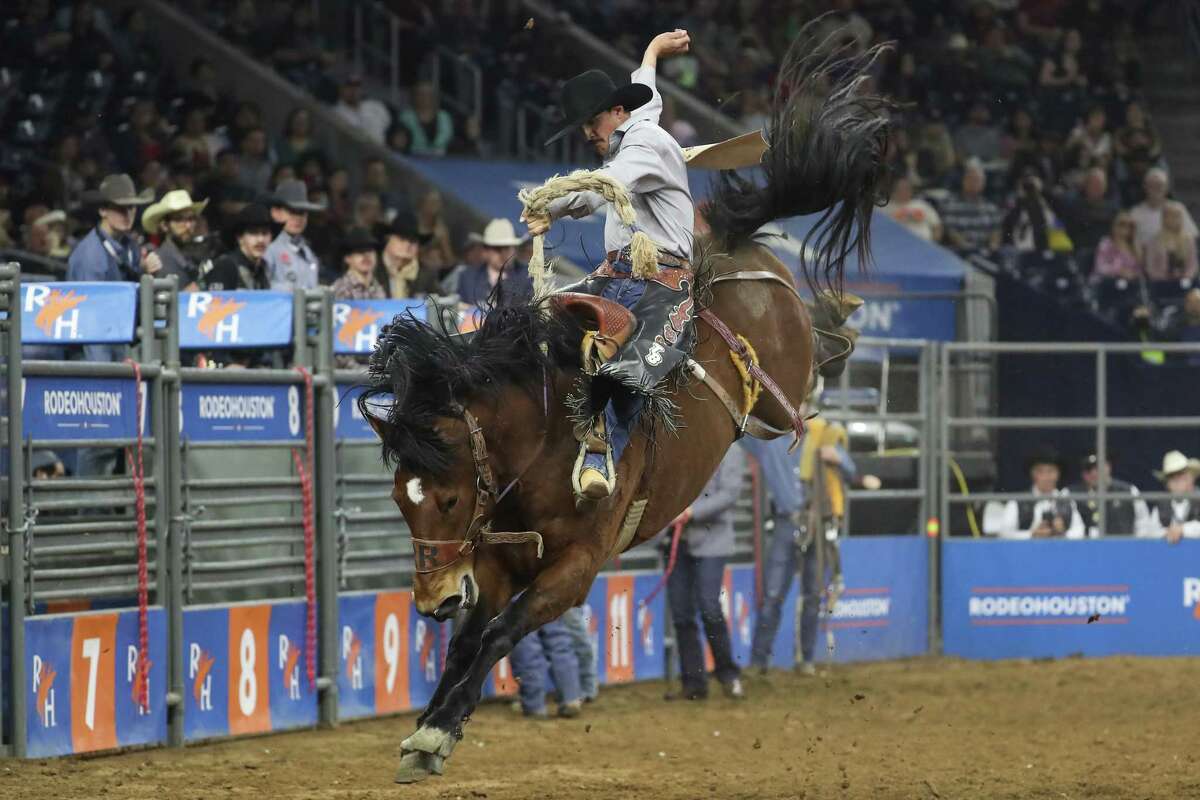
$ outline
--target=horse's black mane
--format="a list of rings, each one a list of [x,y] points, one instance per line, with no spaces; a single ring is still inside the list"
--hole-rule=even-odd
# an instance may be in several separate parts
[[[540,391],[545,370],[556,370],[577,358],[581,330],[572,318],[544,302],[497,306],[487,310],[483,323],[471,334],[457,334],[453,323],[435,326],[408,315],[398,316],[383,329],[370,360],[367,387],[358,400],[362,414],[384,418],[388,426],[382,440],[384,462],[410,471],[443,477],[452,465],[451,448],[433,425],[439,417],[460,417],[459,404],[512,387]]]

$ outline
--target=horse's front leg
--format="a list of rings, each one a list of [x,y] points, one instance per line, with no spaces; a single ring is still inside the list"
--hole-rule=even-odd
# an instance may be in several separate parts
[[[473,608],[469,610],[451,639],[447,651],[444,670],[433,693],[424,710],[417,720],[417,727],[423,725],[426,718],[441,705],[450,689],[459,682],[479,651],[482,634],[486,624],[493,614],[494,605],[487,602],[481,597]]]
[[[483,628],[478,650],[459,681],[447,691],[440,705],[435,708],[431,705],[417,731],[402,743],[402,756],[397,782],[410,782],[427,776],[430,771],[440,773],[443,760],[449,757],[462,734],[462,726],[477,705],[485,680],[495,664],[510,652],[524,636],[562,615],[578,601],[581,593],[590,585],[598,568],[598,561],[584,548],[568,550],[553,564],[538,575],[528,589]]]

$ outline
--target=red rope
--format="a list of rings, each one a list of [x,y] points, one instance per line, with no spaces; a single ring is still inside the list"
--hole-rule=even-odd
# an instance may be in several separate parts
[[[665,586],[676,564],[679,543],[685,524],[682,520],[677,518],[672,527],[672,535],[667,566],[661,578],[652,590],[638,605],[647,606]]]
[[[134,484],[137,531],[138,630],[139,651],[137,671],[135,677],[135,698],[142,711],[149,711],[148,684],[149,663],[148,658],[148,569],[147,536],[143,444],[143,404],[140,365],[132,359],[125,359],[133,368],[135,387],[136,456],[126,447],[126,454]]]
[[[314,395],[312,374],[303,367],[297,365],[296,370],[303,376],[305,388],[305,454],[302,458],[297,448],[292,449],[293,460],[301,483],[303,519],[306,615],[305,626],[305,668],[310,687],[315,687],[315,661],[317,641],[316,621],[315,570],[314,556],[315,518],[312,481],[314,444]]]

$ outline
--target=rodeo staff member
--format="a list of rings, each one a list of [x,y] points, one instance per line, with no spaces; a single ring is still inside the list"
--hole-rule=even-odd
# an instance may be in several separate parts
[[[1200,459],[1189,458],[1178,450],[1169,452],[1163,456],[1162,470],[1155,472],[1155,476],[1164,483],[1172,496],[1155,504],[1147,528],[1147,535],[1154,537],[1165,537],[1169,544],[1176,544],[1183,538],[1200,538],[1200,503],[1187,496],[1195,492],[1196,476],[1200,474]]]
[[[726,562],[734,553],[735,546],[733,520],[734,507],[742,488],[746,465],[744,452],[731,447],[699,496],[674,522],[684,526],[679,542],[671,544],[676,548],[674,565],[667,580],[667,594],[679,653],[682,694],[668,694],[665,699],[705,699],[708,692],[703,653],[696,620],[699,615],[713,655],[716,676],[727,696],[737,700],[746,698],[738,666],[733,659],[729,628],[719,601]]]
[[[1129,483],[1112,478],[1112,463],[1110,458],[1105,459],[1103,472],[1108,494],[1105,512],[1105,531],[1100,530],[1098,491],[1101,472],[1099,459],[1096,454],[1090,454],[1081,463],[1080,481],[1068,488],[1070,493],[1077,497],[1076,506],[1080,513],[1088,538],[1095,538],[1104,535],[1135,535],[1145,530],[1148,523],[1149,511],[1137,488]]]
[[[658,124],[663,104],[654,84],[658,57],[687,52],[691,41],[686,30],[677,30],[657,36],[647,47],[640,68],[631,74],[631,83],[617,87],[603,71],[589,70],[565,82],[560,100],[566,125],[545,144],[549,145],[578,128],[605,163],[601,168],[628,189],[636,216],[636,226],[658,245],[660,266],[689,268],[693,242],[694,212],[683,153],[677,141]],[[683,349],[669,348],[665,351],[653,341],[662,328],[661,318],[684,299],[680,291],[633,276],[629,246],[634,232],[621,223],[615,208],[609,206],[605,227],[606,262],[576,289],[613,300],[634,311],[645,324],[608,365],[622,387],[639,386],[651,389],[683,358]],[[640,394],[618,390],[582,446],[572,482],[577,495],[598,501],[615,491],[615,466],[629,440],[630,426],[645,402]],[[529,212],[522,216],[532,236],[546,233],[554,218],[585,218],[608,204],[599,194],[583,191],[564,196],[550,205],[548,217]]]
[[[1031,493],[1038,497],[1034,500],[1011,500],[1005,504],[996,528],[991,532],[1001,538],[1016,539],[1043,538],[1062,536],[1072,539],[1084,538],[1084,524],[1076,505],[1069,498],[1069,491],[1057,488],[1061,470],[1061,462],[1056,452],[1047,448],[1033,454],[1026,462],[1032,483]]]
[[[307,187],[302,180],[287,180],[280,183],[272,200],[274,206],[283,208],[283,229],[267,249],[265,259],[267,263],[271,289],[281,291],[291,291],[296,288],[312,289],[318,287],[320,266],[319,260],[304,235],[310,213],[324,210],[326,206],[308,201]]]
[[[142,215],[142,228],[150,235],[163,235],[156,251],[163,265],[159,277],[178,276],[178,286],[181,291],[196,290],[200,269],[195,259],[189,254],[195,235],[197,219],[207,206],[209,200],[193,201],[185,189],[169,191],[159,202],[150,205]]]

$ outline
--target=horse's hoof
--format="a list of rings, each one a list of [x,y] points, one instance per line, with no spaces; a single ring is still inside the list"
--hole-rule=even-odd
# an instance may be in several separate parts
[[[442,775],[444,770],[444,758],[435,754],[415,751],[403,753],[398,770],[395,777],[395,782],[399,784],[409,784],[419,782],[433,775]]]
[[[451,732],[428,726],[422,726],[416,732],[401,743],[402,752],[415,751],[439,756],[444,759],[450,756],[458,740]]]

